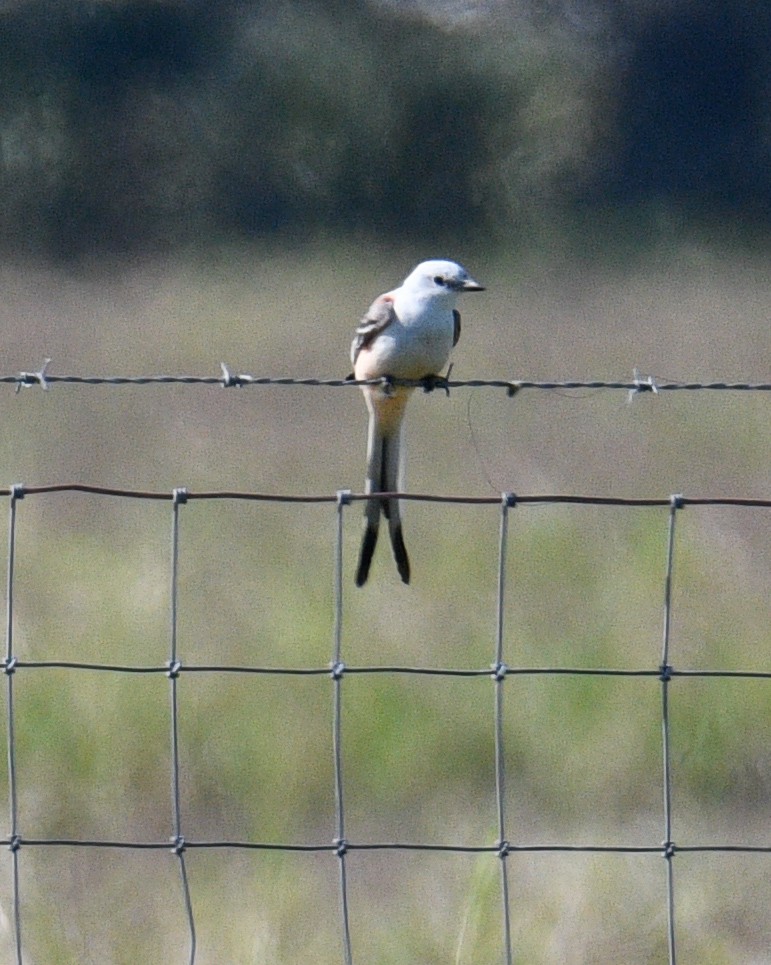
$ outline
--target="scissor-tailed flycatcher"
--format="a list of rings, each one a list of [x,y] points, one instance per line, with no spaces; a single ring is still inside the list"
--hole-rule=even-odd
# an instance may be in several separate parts
[[[437,377],[461,334],[460,314],[454,307],[458,292],[484,290],[461,266],[451,261],[431,260],[419,264],[398,288],[378,296],[356,329],[351,351],[355,380],[367,380],[385,377],[412,380]],[[383,384],[362,387],[369,412],[366,494],[400,491],[401,483],[401,455],[404,411],[413,388]],[[385,515],[398,571],[404,584],[410,581],[410,565],[403,538],[398,499],[371,499],[366,503],[364,533],[356,576],[357,587],[366,583],[377,540],[381,512]]]

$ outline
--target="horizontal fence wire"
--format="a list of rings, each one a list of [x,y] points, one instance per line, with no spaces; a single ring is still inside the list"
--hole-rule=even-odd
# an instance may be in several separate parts
[[[16,484],[0,491],[9,501],[5,675],[9,833],[5,840],[11,854],[13,937],[17,965],[23,962],[24,883],[22,854],[26,848],[88,848],[170,852],[177,860],[180,879],[180,901],[187,927],[187,962],[194,965],[198,941],[195,912],[195,880],[190,878],[185,857],[190,850],[242,850],[255,852],[328,853],[338,859],[341,961],[347,965],[366,959],[356,957],[357,926],[351,915],[347,857],[351,852],[410,852],[497,855],[500,861],[501,958],[508,965],[515,961],[508,859],[516,853],[658,854],[665,858],[666,875],[662,887],[662,902],[666,910],[666,940],[670,965],[677,964],[677,894],[673,859],[678,853],[771,854],[771,844],[678,844],[672,837],[673,764],[670,751],[671,683],[679,677],[739,678],[771,680],[771,671],[718,670],[678,668],[671,665],[672,592],[675,580],[676,521],[683,508],[719,506],[771,509],[771,499],[736,497],[688,497],[681,494],[643,499],[549,494],[479,497],[405,493],[376,496],[450,504],[500,506],[495,638],[489,665],[481,667],[359,666],[345,664],[342,651],[343,607],[343,524],[345,511],[353,502],[372,497],[347,491],[309,496],[250,492],[143,491],[77,484],[26,486]],[[598,844],[534,844],[513,840],[506,811],[504,697],[507,678],[537,675],[657,678],[661,686],[662,841],[641,846]],[[169,575],[169,660],[159,665],[108,664],[61,660],[28,661],[19,657],[15,642],[15,602],[17,518],[23,499],[71,493],[135,500],[162,500],[171,502],[171,545]],[[538,504],[668,508],[667,552],[663,567],[662,609],[663,621],[661,659],[659,665],[634,668],[534,667],[507,664],[504,626],[505,598],[509,585],[506,568],[510,512],[518,506]],[[24,836],[19,809],[20,780],[16,765],[16,722],[19,711],[14,699],[14,681],[19,673],[41,673],[51,669],[102,674],[165,674],[169,681],[169,733],[171,832],[169,840],[103,840]],[[334,606],[330,662],[325,666],[299,667],[184,663],[178,653],[180,529],[185,506],[191,502],[222,499],[285,503],[331,503],[335,508],[337,523],[334,544]],[[180,792],[180,679],[187,674],[237,674],[329,677],[332,685],[331,726],[335,821],[329,840],[308,844],[255,840],[195,840],[185,835]],[[488,677],[493,683],[494,787],[497,839],[472,845],[394,841],[354,841],[347,837],[345,817],[346,788],[357,776],[344,773],[345,751],[342,734],[346,680],[353,676],[384,674],[444,677]]]
[[[575,380],[479,379],[455,379],[432,376],[421,379],[399,379],[388,376],[367,380],[342,378],[254,376],[246,373],[233,373],[224,362],[220,364],[220,374],[211,376],[177,375],[97,376],[57,375],[48,371],[51,359],[47,359],[39,370],[22,372],[0,376],[0,384],[12,384],[16,390],[37,386],[46,389],[55,385],[120,386],[138,386],[179,384],[189,386],[217,386],[229,388],[285,386],[338,388],[368,385],[401,386],[419,388],[429,391],[436,389],[447,390],[458,388],[486,388],[501,389],[511,396],[522,390],[598,390],[603,389],[624,390],[633,398],[635,394],[673,391],[771,392],[771,382],[730,382],[726,381],[688,382],[657,378],[651,375],[640,375],[635,369],[631,380]]]
[[[136,490],[76,483],[57,483],[34,486],[18,484],[0,489],[0,495],[20,498],[25,495],[36,495],[67,492],[119,497],[124,499],[151,500],[175,502],[177,490]],[[645,498],[566,494],[510,494],[511,505],[547,505],[552,504],[629,507],[665,507],[670,505],[671,497],[655,497]],[[185,501],[208,500],[237,500],[282,503],[337,503],[341,497],[337,494],[314,494],[310,495],[243,491],[201,491],[185,490]],[[481,496],[447,495],[407,492],[383,492],[372,494],[345,491],[345,501],[350,502],[377,499],[384,501],[396,498],[407,501],[455,504],[474,506],[500,504],[500,496]],[[679,496],[683,506],[721,506],[771,508],[771,498],[722,496],[718,497],[687,497]]]

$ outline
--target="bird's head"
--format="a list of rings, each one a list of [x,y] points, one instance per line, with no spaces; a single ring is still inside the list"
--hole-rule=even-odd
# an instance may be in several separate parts
[[[461,292],[472,291],[483,291],[484,287],[473,280],[462,266],[452,261],[444,260],[428,260],[418,265],[405,280],[403,284],[403,288],[425,295],[445,296],[449,295],[454,296]]]

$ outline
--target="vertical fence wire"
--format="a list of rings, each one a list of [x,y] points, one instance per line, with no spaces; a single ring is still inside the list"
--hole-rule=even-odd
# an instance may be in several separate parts
[[[15,559],[17,503],[24,495],[23,485],[11,485],[10,496],[7,571],[6,652],[4,663],[4,670],[6,677],[7,719],[7,761],[9,792],[10,828],[10,849],[12,857],[12,877],[13,927],[16,965],[22,965],[22,947],[20,901],[20,880],[19,853],[21,842],[18,821],[18,797],[16,765],[14,696],[14,676],[16,665],[16,658],[14,650],[14,605]]]
[[[189,965],[194,965],[196,954],[196,929],[185,859],[185,842],[182,830],[180,794],[178,690],[178,683],[181,666],[178,656],[178,608],[179,566],[179,508],[187,502],[188,492],[183,488],[175,488],[172,494],[171,583],[170,588],[170,654],[167,674],[170,684],[171,749],[172,843],[172,853],[178,856],[182,891],[189,934]]]
[[[506,836],[505,803],[504,716],[504,705],[503,686],[508,668],[504,662],[504,603],[506,580],[506,560],[508,544],[508,529],[509,509],[516,505],[514,494],[504,493],[501,499],[501,514],[499,536],[499,547],[496,624],[496,650],[493,668],[493,677],[495,685],[494,722],[495,734],[495,769],[498,834],[498,852],[500,860],[504,951],[504,965],[512,965],[512,948],[508,870],[509,843]]]
[[[675,905],[673,859],[675,854],[675,846],[672,837],[672,784],[670,742],[669,687],[672,676],[672,668],[670,664],[670,654],[675,535],[677,511],[683,507],[684,502],[682,494],[671,495],[669,513],[665,581],[661,664],[660,671],[662,708],[663,803],[664,817],[664,829],[663,854],[666,864],[667,910],[667,936],[669,965],[676,965],[675,916]]]
[[[336,508],[336,530],[334,572],[335,587],[334,594],[333,658],[331,664],[331,676],[333,683],[333,746],[336,820],[336,835],[334,842],[340,870],[340,893],[343,952],[345,965],[352,965],[353,960],[351,943],[346,862],[347,844],[345,833],[345,821],[342,762],[342,709],[341,702],[342,680],[346,668],[342,660],[343,591],[343,510],[350,502],[350,491],[342,490],[337,493]]]

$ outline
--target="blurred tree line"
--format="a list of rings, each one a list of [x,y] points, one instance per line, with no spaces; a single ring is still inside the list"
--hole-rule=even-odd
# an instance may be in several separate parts
[[[63,259],[89,254],[168,250],[282,233],[292,238],[315,232],[385,232],[388,237],[518,243],[538,233],[649,208],[672,210],[686,216],[719,215],[764,233],[771,220],[771,4],[759,0],[371,0],[6,0],[0,3],[0,173],[3,197],[0,244],[5,252]]]

